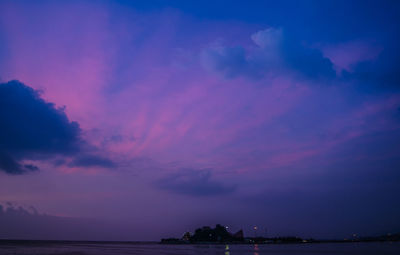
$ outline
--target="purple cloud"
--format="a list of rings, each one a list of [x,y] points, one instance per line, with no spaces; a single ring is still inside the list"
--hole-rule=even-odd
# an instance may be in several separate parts
[[[220,182],[212,179],[212,174],[211,170],[207,169],[196,170],[194,169],[182,169],[178,171],[180,172],[172,173],[161,179],[157,181],[157,186],[162,189],[168,190],[179,194],[191,196],[211,196],[227,194],[234,192],[236,188],[234,185],[227,185]]]

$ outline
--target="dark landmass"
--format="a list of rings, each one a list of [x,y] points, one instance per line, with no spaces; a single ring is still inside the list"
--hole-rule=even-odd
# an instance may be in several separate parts
[[[171,243],[175,244],[194,243],[243,243],[244,241],[243,231],[241,230],[234,234],[229,233],[225,227],[219,224],[217,224],[215,228],[213,228],[206,226],[195,230],[194,234],[186,232],[181,239],[176,238],[172,238],[162,239],[160,243]]]
[[[226,227],[218,224],[213,228],[206,226],[195,230],[194,234],[187,232],[180,238],[166,238],[161,240],[161,244],[214,244],[218,243],[257,244],[275,244],[308,243],[333,243],[356,242],[382,242],[389,241],[391,242],[400,241],[400,233],[369,237],[360,237],[355,235],[351,238],[347,239],[333,239],[329,240],[305,239],[298,237],[287,236],[285,237],[244,237],[242,229],[233,234],[228,232]]]

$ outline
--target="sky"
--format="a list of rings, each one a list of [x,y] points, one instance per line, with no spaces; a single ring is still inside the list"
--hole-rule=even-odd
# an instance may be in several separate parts
[[[354,234],[365,236],[400,232],[400,81],[399,20],[400,2],[395,1],[162,1],[44,1],[0,0],[0,205],[0,238],[19,239],[116,240],[157,241],[165,237],[177,237],[198,227],[224,224],[233,232],[243,228],[245,235],[286,235],[319,238],[348,238]],[[258,226],[258,234],[251,229]]]

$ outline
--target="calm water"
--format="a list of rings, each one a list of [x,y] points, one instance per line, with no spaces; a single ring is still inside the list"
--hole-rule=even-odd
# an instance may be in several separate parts
[[[118,255],[122,254],[165,255],[202,254],[225,255],[259,255],[263,254],[276,255],[304,255],[308,254],[313,255],[325,254],[334,255],[344,254],[351,255],[382,255],[386,254],[395,255],[400,255],[400,242],[394,243],[350,243],[328,244],[301,244],[279,245],[183,245],[140,244],[81,243],[83,242],[76,243],[48,243],[24,244],[0,243],[0,254],[58,255]]]

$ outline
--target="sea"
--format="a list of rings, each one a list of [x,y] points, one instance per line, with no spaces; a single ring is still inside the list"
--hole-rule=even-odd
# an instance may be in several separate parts
[[[156,255],[205,255],[209,254],[218,255],[260,255],[264,254],[273,255],[353,255],[400,255],[400,242],[381,242],[359,243],[328,243],[282,244],[261,244],[244,245],[240,244],[224,245],[209,245],[205,244],[193,245],[186,244],[180,245],[149,243],[122,243],[100,242],[49,242],[43,241],[39,242],[21,241],[16,242],[0,242],[0,254],[9,255],[82,255],[121,255],[125,254]]]

